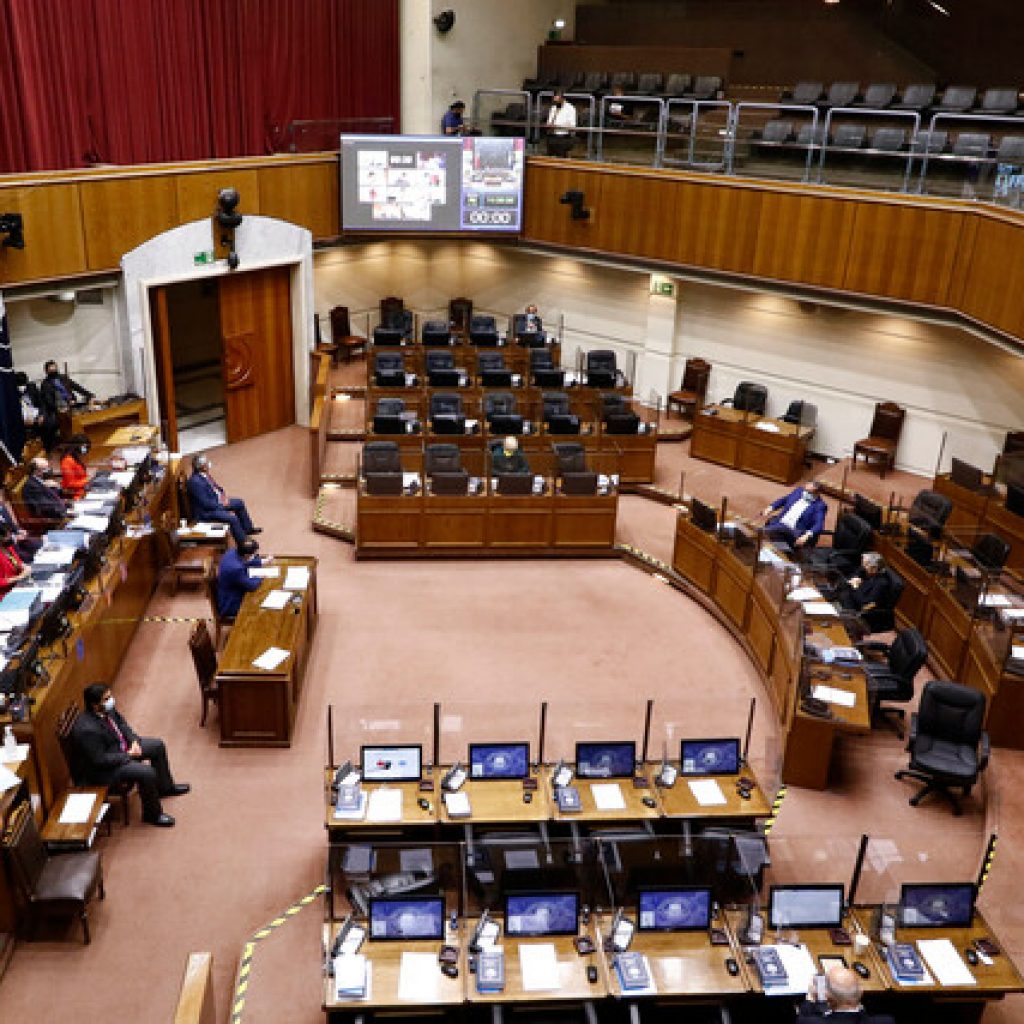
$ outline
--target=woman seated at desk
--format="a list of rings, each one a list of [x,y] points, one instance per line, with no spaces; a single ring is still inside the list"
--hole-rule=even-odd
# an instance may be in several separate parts
[[[84,459],[91,447],[91,443],[85,435],[79,434],[72,437],[61,460],[61,486],[65,493],[73,499],[80,499],[84,495],[90,479],[90,473],[85,464]]]
[[[30,575],[30,570],[25,566],[17,552],[13,531],[5,523],[0,523],[0,595],[5,594],[16,584]]]

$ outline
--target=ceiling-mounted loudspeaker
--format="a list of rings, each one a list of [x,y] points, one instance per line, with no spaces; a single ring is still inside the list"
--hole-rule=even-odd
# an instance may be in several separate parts
[[[446,9],[438,14],[433,20],[436,28],[442,34],[448,33],[453,27],[455,23],[455,12],[451,9]]]

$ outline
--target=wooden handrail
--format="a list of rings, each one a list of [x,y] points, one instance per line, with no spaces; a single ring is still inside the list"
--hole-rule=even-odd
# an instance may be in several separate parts
[[[212,972],[213,956],[208,952],[190,953],[187,961],[173,1024],[216,1024],[216,1014],[213,990]]]

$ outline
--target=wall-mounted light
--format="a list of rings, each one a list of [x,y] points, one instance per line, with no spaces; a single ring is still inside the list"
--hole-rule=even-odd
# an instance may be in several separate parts
[[[559,202],[564,205],[569,205],[571,209],[571,219],[576,220],[589,220],[591,211],[585,208],[585,194],[581,191],[572,190],[564,193],[560,198]]]
[[[562,32],[566,26],[566,22],[564,18],[555,18],[552,22],[548,32],[548,41],[560,41]]]
[[[20,213],[5,213],[0,215],[0,233],[7,236],[0,241],[0,248],[8,247],[18,249],[24,249],[23,218]]]

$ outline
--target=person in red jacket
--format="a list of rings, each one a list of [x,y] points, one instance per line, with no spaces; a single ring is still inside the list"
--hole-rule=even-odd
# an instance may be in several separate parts
[[[16,583],[30,575],[30,570],[25,566],[17,552],[13,531],[5,524],[0,523],[0,594],[6,593]]]
[[[90,476],[84,460],[91,446],[89,439],[84,435],[79,434],[74,436],[70,441],[61,460],[61,486],[65,493],[73,499],[79,499],[84,495]]]

